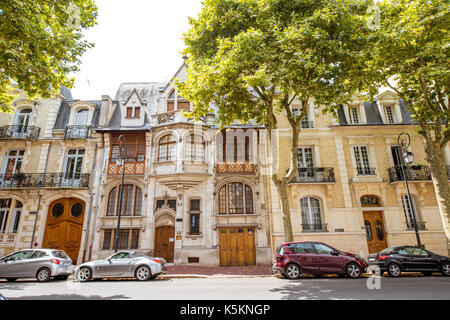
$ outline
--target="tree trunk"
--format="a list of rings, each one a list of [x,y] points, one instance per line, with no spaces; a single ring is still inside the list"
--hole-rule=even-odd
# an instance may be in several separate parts
[[[432,141],[427,141],[425,148],[427,161],[430,165],[434,187],[436,192],[436,196],[441,217],[447,239],[447,245],[450,255],[450,189],[447,170],[448,170],[446,163],[445,163],[443,151],[440,147],[438,142]]]
[[[284,237],[285,242],[293,242],[293,232],[291,218],[289,202],[288,192],[286,183],[285,183],[274,176],[272,178],[277,189],[281,201],[282,217],[283,221]]]

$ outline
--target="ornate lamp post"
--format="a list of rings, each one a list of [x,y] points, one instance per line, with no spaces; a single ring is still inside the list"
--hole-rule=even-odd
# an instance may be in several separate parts
[[[410,145],[411,140],[409,134],[404,132],[399,135],[397,140],[399,147],[397,150],[398,157],[400,161],[400,165],[402,174],[404,180],[407,193],[408,201],[409,208],[411,209],[413,223],[416,236],[417,242],[418,247],[422,247],[422,246],[418,230],[416,215],[414,207],[412,203],[410,192],[407,179],[407,175],[405,172],[403,162],[406,166],[412,164],[414,160],[414,156],[412,152],[408,151],[407,149]],[[400,149],[401,147],[401,154],[400,154]]]
[[[119,145],[119,157],[118,157],[114,159],[116,163],[119,167],[122,167],[122,177],[120,193],[119,197],[118,217],[118,221],[117,225],[116,232],[114,247],[114,252],[116,253],[118,251],[119,241],[120,226],[123,197],[124,183],[125,170],[126,152],[126,139],[124,135],[120,135],[118,139]]]

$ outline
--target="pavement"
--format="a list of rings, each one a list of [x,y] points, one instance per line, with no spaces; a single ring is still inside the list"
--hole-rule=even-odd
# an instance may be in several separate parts
[[[234,266],[226,267],[209,266],[191,265],[177,265],[169,264],[167,274],[159,277],[164,278],[203,278],[214,277],[218,278],[229,277],[272,277],[271,265],[259,266],[240,266],[232,267]]]

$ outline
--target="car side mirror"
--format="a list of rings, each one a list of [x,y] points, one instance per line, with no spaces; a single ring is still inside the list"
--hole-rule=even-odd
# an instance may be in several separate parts
[[[333,251],[332,250],[331,255],[337,256],[340,254],[336,251]]]

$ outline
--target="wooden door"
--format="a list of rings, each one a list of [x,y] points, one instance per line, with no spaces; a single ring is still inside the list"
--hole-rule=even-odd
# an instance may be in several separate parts
[[[238,227],[234,227],[230,228],[220,228],[219,232],[220,250],[220,266],[241,266],[256,265],[256,252],[255,243],[254,228]]]
[[[174,258],[174,226],[161,226],[156,228],[155,235],[155,256],[163,258],[168,262],[173,262]]]
[[[76,265],[80,247],[82,231],[85,209],[85,205],[83,201],[73,198],[66,198],[55,201],[50,205],[47,219],[42,248],[46,248],[64,250],[72,260]]]
[[[382,213],[381,211],[367,211],[363,213],[365,231],[366,229],[366,237],[368,245],[369,253],[375,253],[379,252],[387,247],[387,243]]]

